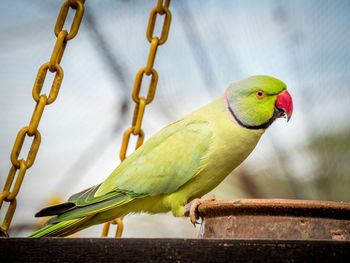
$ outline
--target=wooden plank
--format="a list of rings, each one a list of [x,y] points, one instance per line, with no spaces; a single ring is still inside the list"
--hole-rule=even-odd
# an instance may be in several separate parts
[[[282,240],[275,241],[267,240],[246,240],[224,239],[160,239],[126,238],[119,239],[105,238],[41,238],[37,239],[23,238],[0,238],[0,262],[246,262],[344,262],[350,262],[350,241],[304,241]]]

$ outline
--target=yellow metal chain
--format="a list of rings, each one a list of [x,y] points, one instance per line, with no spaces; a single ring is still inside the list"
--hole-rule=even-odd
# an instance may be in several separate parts
[[[152,102],[154,98],[158,80],[158,73],[153,67],[158,46],[163,44],[167,41],[171,20],[171,14],[169,10],[170,0],[158,0],[157,6],[153,8],[150,14],[146,35],[151,45],[146,67],[142,68],[137,72],[132,92],[132,98],[135,103],[135,106],[132,121],[132,126],[125,131],[120,152],[120,160],[123,161],[126,159],[126,154],[131,134],[138,136],[135,150],[143,144],[144,138],[144,133],[141,127],[144,113],[146,105]],[[117,224],[117,231],[115,236],[118,238],[122,236],[123,228],[123,217],[121,217],[106,223],[104,225],[101,237],[107,237],[110,226],[110,224]],[[146,98],[139,95],[144,74],[148,76],[151,75],[151,79]],[[164,21],[160,38],[153,35],[157,17],[157,15],[165,15]]]
[[[42,65],[39,69],[33,88],[32,95],[37,104],[36,105],[30,121],[29,126],[23,128],[19,131],[11,153],[11,160],[12,166],[10,169],[3,191],[0,195],[0,210],[4,201],[10,203],[1,227],[2,234],[6,235],[11,223],[17,205],[16,197],[19,191],[26,172],[33,164],[41,142],[41,136],[37,128],[46,105],[53,103],[56,99],[60,88],[63,77],[63,71],[60,64],[67,42],[75,37],[78,32],[79,28],[84,12],[84,4],[85,0],[67,0],[61,7],[56,23],[54,31],[57,39],[49,62]],[[48,70],[55,74],[52,86],[48,96],[40,93],[42,89],[46,76]],[[34,136],[28,155],[26,160],[22,159],[18,159],[26,136],[30,137]],[[70,7],[76,11],[69,34],[63,27]],[[19,170],[15,183],[11,192],[11,187],[16,176],[17,170]]]

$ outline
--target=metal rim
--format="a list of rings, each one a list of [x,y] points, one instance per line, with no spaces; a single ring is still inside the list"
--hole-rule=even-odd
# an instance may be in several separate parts
[[[252,215],[283,216],[314,217],[316,217],[350,220],[350,203],[326,201],[302,200],[280,199],[233,199],[231,200],[224,200],[207,202],[202,204],[198,207],[199,214],[203,217],[212,217],[232,215]]]

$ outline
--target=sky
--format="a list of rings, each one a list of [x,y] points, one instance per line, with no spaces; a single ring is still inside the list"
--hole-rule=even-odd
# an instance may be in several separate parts
[[[158,48],[155,65],[159,78],[155,99],[146,109],[143,126],[147,138],[172,121],[204,105],[220,95],[230,83],[254,75],[271,75],[285,82],[294,102],[294,111],[292,119],[287,125],[284,120],[279,120],[268,130],[246,163],[260,168],[269,163],[269,157],[275,154],[272,145],[278,145],[283,151],[290,152],[301,168],[305,171],[305,161],[312,157],[301,157],[296,150],[316,136],[350,128],[350,120],[347,115],[350,101],[348,82],[350,63],[349,1],[216,1],[182,1],[171,2],[172,21],[167,42]],[[27,173],[18,198],[18,208],[12,223],[34,222],[33,214],[45,205],[53,195],[58,195],[64,200],[74,193],[104,180],[119,163],[119,152],[123,131],[130,126],[133,104],[130,96],[136,72],[146,64],[150,45],[146,38],[146,31],[149,14],[156,1],[138,1],[86,0],[86,13],[77,36],[68,43],[61,64],[64,71],[64,78],[57,100],[46,107],[39,126],[42,137],[42,142],[34,165]],[[0,183],[4,184],[10,164],[9,156],[18,130],[28,124],[35,105],[31,94],[34,81],[40,65],[48,61],[55,43],[54,26],[62,1],[37,0],[29,1],[17,1],[3,0],[0,5],[0,121],[1,125],[0,148]],[[129,237],[196,236],[196,231],[184,218],[178,219],[168,215],[139,215],[127,217],[125,236]],[[49,92],[53,77],[49,72],[42,92]],[[125,99],[129,106],[127,113],[121,118],[120,105]],[[101,226],[97,226],[83,235],[98,236]],[[31,141],[26,139],[21,155],[25,156]],[[109,59],[101,50],[101,40],[109,51]],[[177,229],[167,229],[165,222],[174,222]],[[224,194],[225,198],[241,196],[239,192]],[[162,19],[158,19],[155,33],[160,33]],[[122,78],[116,74],[112,62],[122,71]],[[145,94],[148,86],[144,83],[141,93]],[[98,33],[93,32],[92,20]],[[158,225],[163,225],[157,230],[151,230]],[[128,154],[136,141],[132,141]],[[305,172],[298,176],[309,176]],[[68,19],[73,18],[70,11]]]

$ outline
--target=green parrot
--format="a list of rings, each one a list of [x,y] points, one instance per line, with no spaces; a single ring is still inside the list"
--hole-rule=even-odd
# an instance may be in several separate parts
[[[168,125],[153,136],[116,168],[104,182],[71,196],[66,203],[44,208],[35,215],[39,217],[56,215],[48,221],[46,226],[29,236],[32,237],[55,236],[67,236],[90,226],[103,223],[130,213],[145,212],[153,214],[171,211],[174,216],[183,216],[185,212],[185,206],[190,202],[190,214],[192,223],[196,223],[199,215],[194,215],[195,207],[201,202],[193,202],[213,189],[244,160],[253,150],[264,132],[273,122],[276,118],[283,117],[290,119],[293,109],[292,99],[283,82],[273,77],[260,75],[247,78],[229,85],[224,94],[212,102],[201,108]]]

